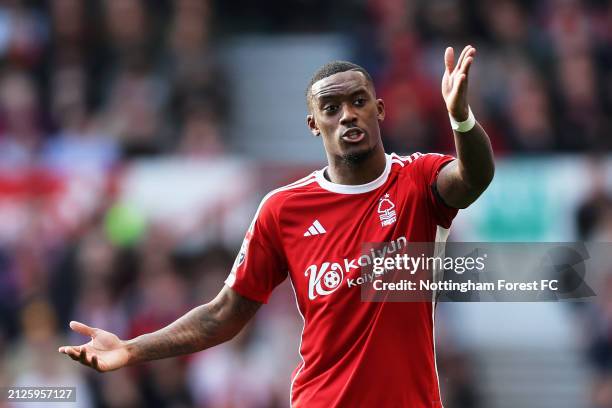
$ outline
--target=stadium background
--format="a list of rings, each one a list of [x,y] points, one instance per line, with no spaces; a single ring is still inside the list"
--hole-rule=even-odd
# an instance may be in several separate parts
[[[612,1],[361,0],[345,1],[77,0],[24,1],[2,0],[0,12],[0,385],[76,385],[79,407],[148,407],[267,408],[287,406],[290,373],[297,362],[301,321],[286,282],[239,337],[226,345],[189,357],[166,360],[101,375],[76,364],[55,352],[59,344],[80,344],[84,339],[67,331],[68,320],[77,319],[127,338],[162,327],[194,306],[211,299],[221,287],[259,200],[267,191],[324,165],[321,141],[311,136],[305,125],[304,88],[313,70],[330,59],[349,59],[365,66],[373,75],[389,112],[382,132],[388,152],[452,152],[452,136],[440,94],[444,46],[475,45],[479,51],[471,74],[470,99],[474,112],[491,137],[498,160],[496,179],[476,205],[458,215],[450,240],[495,241],[612,241],[612,9]],[[564,304],[443,304],[438,312],[437,330],[439,372],[447,408],[548,407],[596,408],[612,406],[612,271],[606,271],[595,301],[577,306]]]

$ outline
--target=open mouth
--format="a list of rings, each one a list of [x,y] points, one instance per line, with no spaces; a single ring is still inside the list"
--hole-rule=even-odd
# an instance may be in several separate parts
[[[344,142],[351,143],[358,143],[362,141],[365,137],[365,132],[362,130],[358,128],[351,128],[344,132],[344,133],[341,138]]]

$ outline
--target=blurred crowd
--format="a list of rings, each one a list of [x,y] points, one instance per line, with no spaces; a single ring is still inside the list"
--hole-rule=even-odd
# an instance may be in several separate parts
[[[612,142],[612,1],[551,0],[535,2],[512,0],[436,0],[272,1],[261,4],[245,0],[50,0],[46,1],[0,0],[0,210],[11,213],[3,199],[14,194],[13,174],[35,172],[26,211],[12,231],[11,239],[0,233],[0,384],[33,385],[78,384],[80,406],[120,407],[147,406],[228,408],[232,407],[273,408],[287,405],[290,373],[298,361],[297,350],[302,323],[296,312],[291,289],[285,284],[237,340],[196,356],[157,362],[103,376],[80,368],[53,351],[62,343],[79,344],[83,338],[67,332],[67,321],[80,320],[127,338],[159,328],[217,293],[231,266],[237,248],[186,241],[169,233],[166,225],[148,225],[135,241],[119,244],[109,233],[109,210],[113,208],[113,180],[108,182],[94,208],[65,234],[59,235],[39,211],[46,204],[39,194],[54,187],[44,172],[94,168],[112,173],[136,159],[145,157],[216,158],[234,154],[224,132],[231,121],[231,90],[219,54],[225,36],[257,32],[272,34],[340,31],[354,41],[354,60],[371,71],[388,110],[383,132],[387,149],[400,152],[453,150],[440,90],[444,47],[472,44],[479,50],[470,85],[472,108],[491,136],[498,154],[608,151]],[[466,380],[472,369],[467,355],[439,350],[448,407],[474,408],[481,406],[476,385]],[[609,366],[611,344],[609,306],[603,305],[591,315],[608,323],[593,341],[592,353],[604,352]],[[605,188],[593,196],[593,206],[612,207]],[[593,222],[587,201],[578,224],[587,230]],[[580,230],[577,239],[590,239]],[[610,391],[608,373],[603,380]]]
[[[611,149],[612,127],[612,3],[608,1],[553,0],[532,2],[512,0],[490,1],[460,1],[448,0],[413,2],[398,0],[372,0],[369,7],[373,13],[375,30],[372,34],[378,45],[376,51],[362,47],[364,62],[378,78],[380,91],[388,109],[385,131],[396,149],[426,150],[439,149],[453,151],[452,138],[449,138],[444,108],[439,95],[440,76],[443,69],[443,51],[446,45],[454,45],[457,54],[468,42],[477,48],[476,62],[471,73],[470,102],[478,120],[482,123],[491,137],[497,153],[593,152]]]
[[[599,151],[610,148],[612,125],[612,4],[605,0],[553,0],[534,2],[515,0],[442,0],[434,1],[374,0],[291,2],[272,1],[258,6],[246,1],[153,0],[53,0],[47,1],[5,0],[0,3],[0,153],[1,165],[17,165],[39,160],[53,163],[86,157],[107,164],[123,158],[171,153],[200,156],[223,154],[229,144],[221,134],[230,117],[231,93],[217,55],[227,34],[340,31],[354,40],[354,60],[368,68],[377,82],[380,95],[386,100],[388,112],[384,133],[390,150],[406,151],[453,150],[439,88],[444,46],[476,45],[479,56],[472,75],[471,104],[493,139],[497,152]]]
[[[3,62],[0,74],[0,160],[4,166],[28,165],[32,163],[65,164],[77,160],[104,166],[114,164],[119,160],[175,152],[180,154],[202,156],[222,153],[223,145],[218,128],[226,109],[226,93],[210,38],[211,5],[205,1],[180,0],[175,2],[128,0],[90,1],[70,0],[55,0],[47,2],[8,0],[0,2],[0,58]]]

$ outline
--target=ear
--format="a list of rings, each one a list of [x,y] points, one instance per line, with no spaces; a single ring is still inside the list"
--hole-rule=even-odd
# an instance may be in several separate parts
[[[380,122],[384,121],[385,115],[385,105],[383,100],[382,99],[378,99],[376,100],[377,110],[377,118],[379,122]]]
[[[308,114],[306,119],[308,127],[309,127],[314,136],[320,136],[321,133],[318,127],[314,118],[314,115],[310,114]]]

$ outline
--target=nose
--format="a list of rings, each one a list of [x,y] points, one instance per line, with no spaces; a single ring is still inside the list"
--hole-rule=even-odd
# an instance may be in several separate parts
[[[340,124],[346,126],[350,124],[354,124],[355,120],[356,122],[357,117],[354,110],[353,109],[352,105],[348,104],[344,104],[342,110],[342,115],[340,119]]]

